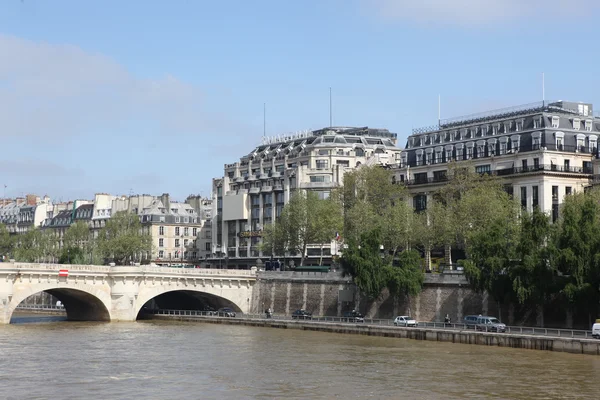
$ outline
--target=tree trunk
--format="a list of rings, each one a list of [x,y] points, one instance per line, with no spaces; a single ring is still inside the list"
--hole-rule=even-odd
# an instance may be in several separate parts
[[[539,304],[536,309],[536,322],[539,327],[543,328],[544,326],[544,306],[543,304]]]
[[[322,266],[323,258],[323,246],[321,245],[320,249],[319,266]]]
[[[431,250],[430,252],[431,246],[427,245],[425,248],[424,256],[425,262],[425,270],[427,271],[431,271]]]
[[[305,260],[307,247],[307,246],[306,242],[303,246],[301,254],[300,265],[298,266],[303,266]]]
[[[449,267],[451,271],[453,268],[452,264],[451,251],[451,246],[450,244],[446,244],[444,247],[444,261],[445,265]]]

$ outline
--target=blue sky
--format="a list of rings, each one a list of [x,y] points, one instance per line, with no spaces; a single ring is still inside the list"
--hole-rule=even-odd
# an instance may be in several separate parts
[[[439,93],[442,118],[542,100],[541,73],[545,73],[546,98],[592,102],[600,112],[600,56],[597,25],[600,9],[596,0],[353,0],[155,1],[3,0],[0,7],[0,184],[5,184],[7,197],[28,193],[47,194],[55,199],[91,198],[95,192],[160,194],[166,192],[183,201],[188,194],[209,194],[212,177],[223,175],[223,164],[233,162],[259,144],[263,130],[263,102],[267,109],[267,135],[326,127],[329,122],[329,86],[333,92],[333,125],[384,127],[398,133],[402,147],[412,128],[436,123]]]

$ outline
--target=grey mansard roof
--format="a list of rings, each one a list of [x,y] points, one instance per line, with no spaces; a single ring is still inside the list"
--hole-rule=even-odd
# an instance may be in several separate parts
[[[515,142],[521,151],[531,150],[533,146],[552,150],[579,151],[593,153],[597,151],[597,141],[600,134],[600,119],[593,116],[593,108],[591,104],[566,102],[562,102],[538,103],[442,121],[438,126],[415,129],[412,135],[408,137],[405,150],[401,156],[404,164],[414,165],[417,154],[450,151],[460,151],[464,148],[482,143],[497,145],[505,142],[510,149]],[[562,138],[561,149],[556,148],[556,138]]]
[[[294,151],[299,151],[307,147],[312,147],[336,145],[344,145],[354,147],[367,147],[380,146],[392,148],[397,148],[395,142],[397,138],[397,134],[393,133],[386,129],[380,129],[364,127],[331,127],[312,131],[308,131],[288,137],[282,136],[269,139],[268,142],[258,146],[246,156],[241,158],[244,159],[265,155],[282,153],[288,154]]]

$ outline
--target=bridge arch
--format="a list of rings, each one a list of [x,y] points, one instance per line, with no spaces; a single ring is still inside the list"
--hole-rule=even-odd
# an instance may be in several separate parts
[[[238,312],[248,312],[248,304],[251,298],[241,299],[245,296],[232,296],[228,293],[218,293],[210,288],[170,287],[155,287],[148,290],[140,290],[134,311],[134,317],[138,318],[144,306],[148,306],[152,300],[156,301],[159,308],[166,308],[188,310],[201,310],[206,306],[216,309],[224,307],[229,307]]]
[[[75,288],[61,287],[51,283],[34,285],[25,288],[16,288],[6,310],[5,318],[7,323],[11,320],[13,313],[20,303],[30,296],[42,292],[46,292],[52,295],[59,300],[64,306],[67,315],[67,319],[73,321],[111,321],[110,308],[110,296],[108,293],[97,286],[91,285],[80,284]]]

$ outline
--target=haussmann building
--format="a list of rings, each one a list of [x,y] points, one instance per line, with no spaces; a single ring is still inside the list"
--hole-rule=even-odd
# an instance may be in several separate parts
[[[263,140],[263,144],[253,149],[237,162],[224,165],[224,176],[213,180],[213,191],[212,252],[207,261],[210,266],[225,268],[246,268],[274,261],[277,266],[298,266],[301,254],[287,254],[274,260],[262,254],[259,247],[264,226],[274,222],[280,215],[285,205],[296,190],[308,190],[316,192],[322,200],[328,198],[332,189],[342,184],[345,173],[362,165],[381,165],[394,166],[400,162],[400,150],[396,145],[397,135],[385,129],[346,127],[332,127],[313,131],[308,131],[285,137],[277,137]],[[311,245],[307,250],[305,265],[331,265],[332,255],[339,251],[333,239],[336,232],[332,232],[332,243]]]

